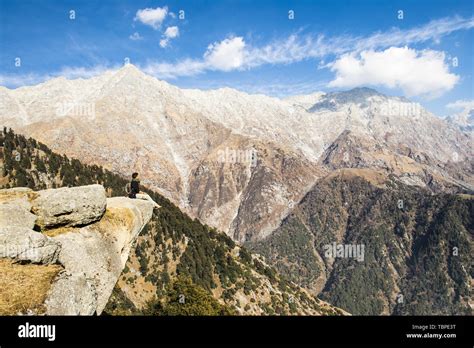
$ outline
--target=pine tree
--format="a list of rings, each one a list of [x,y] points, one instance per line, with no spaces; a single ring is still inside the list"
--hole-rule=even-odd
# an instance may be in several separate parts
[[[28,181],[27,176],[24,170],[17,170],[15,174],[15,185],[18,187],[28,187],[29,182]]]
[[[34,163],[35,167],[38,172],[47,173],[47,170],[45,165],[39,154],[38,153],[35,157],[35,159]]]
[[[30,156],[28,155],[28,151],[22,151],[20,154],[20,166],[25,169],[31,169],[31,165]]]

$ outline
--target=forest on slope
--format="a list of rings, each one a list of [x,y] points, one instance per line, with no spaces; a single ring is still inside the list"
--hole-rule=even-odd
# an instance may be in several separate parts
[[[339,315],[345,312],[311,295],[306,291],[280,275],[261,258],[248,252],[245,248],[237,245],[226,235],[189,217],[162,195],[145,188],[146,192],[162,207],[154,213],[151,221],[142,232],[105,310],[105,314],[118,315],[131,314],[168,315],[297,314],[324,315]],[[109,196],[124,196],[127,180],[97,165],[84,165],[79,160],[55,153],[46,146],[34,139],[15,134],[13,130],[4,128],[0,133],[0,188],[27,187],[36,190],[69,186],[100,184],[105,187]]]
[[[353,314],[366,315],[472,315],[472,288],[474,273],[472,258],[474,251],[474,200],[472,195],[443,193],[435,194],[424,188],[406,185],[393,176],[386,176],[369,169],[341,169],[318,181],[312,189],[269,238],[259,242],[247,245],[251,250],[266,256],[267,260],[283,274],[327,301]],[[326,257],[325,245],[364,245],[363,261],[348,257]]]

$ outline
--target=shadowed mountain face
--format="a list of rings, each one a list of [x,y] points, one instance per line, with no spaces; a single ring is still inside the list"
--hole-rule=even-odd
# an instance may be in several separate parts
[[[368,105],[368,99],[372,97],[377,97],[387,99],[384,95],[371,88],[355,88],[349,91],[337,92],[329,93],[325,95],[316,103],[309,109],[310,112],[314,112],[326,109],[332,111],[336,111],[339,105],[349,103],[360,104],[367,107]],[[410,102],[408,100],[404,99],[402,100],[406,102]]]
[[[393,175],[407,185],[421,187],[437,193],[444,192],[472,192],[472,185],[473,161],[458,162],[450,161],[445,163],[429,156],[424,151],[415,151],[402,143],[393,151],[379,144],[357,135],[349,131],[344,131],[326,150],[319,160],[319,164],[330,172],[338,169],[349,168],[357,168],[376,169],[388,175]]]
[[[325,299],[354,314],[400,314],[422,315],[472,314],[472,296],[470,288],[474,272],[472,265],[474,226],[474,201],[472,195],[432,194],[426,189],[406,185],[394,177],[389,178],[380,172],[364,169],[345,169],[334,172],[317,183],[269,238],[251,245],[252,250],[261,254],[281,272]],[[339,254],[340,248],[347,248],[348,252]]]
[[[56,151],[81,159],[84,163],[101,165],[117,173],[126,175],[139,170],[145,183],[170,199],[191,215],[212,226],[219,228],[238,241],[259,240],[270,234],[293,207],[319,178],[335,168],[348,167],[365,167],[382,169],[405,177],[406,184],[426,186],[435,189],[447,187],[453,191],[472,190],[472,133],[462,131],[453,125],[430,114],[420,106],[402,98],[385,96],[371,89],[359,88],[350,91],[297,97],[282,100],[261,95],[250,95],[227,88],[209,91],[180,89],[144,74],[132,65],[86,80],[55,79],[40,85],[11,90],[0,88],[0,119],[4,125],[10,126],[47,144]],[[357,140],[357,146],[347,148],[347,137]]]

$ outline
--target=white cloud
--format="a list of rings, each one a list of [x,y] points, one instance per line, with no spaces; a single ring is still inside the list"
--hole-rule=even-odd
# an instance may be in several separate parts
[[[133,34],[129,36],[129,39],[134,40],[132,41],[142,40],[143,38],[138,32],[134,32]]]
[[[117,66],[111,68],[104,65],[98,65],[90,67],[64,67],[57,73],[52,77],[62,76],[68,79],[86,78],[90,78],[102,74],[108,70],[117,68]]]
[[[304,82],[286,82],[282,83],[277,81],[266,81],[263,83],[258,84],[254,83],[242,83],[234,82],[228,87],[253,94],[262,94],[267,96],[271,96],[279,98],[284,98],[290,96],[307,95],[312,93],[319,88],[324,88],[327,83],[313,80],[309,80]],[[217,84],[212,88],[223,88]]]
[[[168,43],[168,39],[162,39],[159,41],[159,45],[163,48],[167,47]]]
[[[311,59],[321,59],[325,57],[334,55],[339,56],[349,53],[358,53],[369,50],[384,49],[389,47],[420,43],[440,38],[458,30],[466,30],[474,27],[474,18],[448,17],[432,21],[421,26],[406,30],[395,28],[385,32],[378,32],[365,37],[359,36],[336,36],[327,38],[323,35],[302,35],[298,33],[283,39],[276,40],[260,47],[252,47],[245,42],[242,37],[227,38],[223,41],[211,44],[202,58],[186,59],[174,63],[166,62],[151,62],[144,69],[160,78],[171,78],[181,76],[187,76],[202,73],[208,70],[218,70],[227,71],[235,69],[245,69],[252,68],[267,64],[289,64]],[[332,64],[326,64],[321,67],[328,67]],[[190,65],[185,68],[185,63]]]
[[[454,102],[447,104],[446,107],[452,109],[465,111],[466,110],[470,110],[474,109],[474,100],[470,99],[472,100],[458,100]]]
[[[160,46],[164,48],[168,46],[170,40],[175,38],[179,36],[179,28],[176,26],[171,26],[173,27],[168,27],[165,31],[160,42]]]
[[[13,88],[29,85],[34,85],[49,79],[48,75],[42,75],[30,73],[28,74],[0,74],[0,85],[8,87]]]
[[[185,59],[175,63],[155,62],[150,62],[143,67],[143,71],[160,78],[175,78],[179,76],[190,76],[202,73],[208,70],[213,70],[228,71],[242,67],[245,60],[245,43],[242,37],[231,37],[209,45],[206,51],[201,59]]]
[[[431,21],[427,24],[410,29],[404,30],[398,28],[394,28],[385,32],[377,32],[368,36],[353,36],[347,35],[331,37],[327,38],[322,34],[314,36],[294,34],[285,39],[277,40],[262,47],[254,48],[248,53],[246,64],[251,67],[259,66],[265,64],[288,64],[302,61],[307,59],[322,58],[329,55],[340,55],[350,52],[361,52],[365,50],[383,49],[393,46],[402,46],[434,40],[439,41],[441,37],[458,30],[466,30],[474,27],[474,17],[466,19],[461,17],[447,17],[440,19]]]
[[[383,51],[364,50],[359,54],[350,53],[342,56],[329,66],[331,70],[336,73],[335,79],[329,83],[329,87],[339,87],[344,88],[368,85],[383,86],[390,88],[401,88],[407,96],[423,95],[433,97],[452,89],[459,79],[457,75],[450,73],[448,66],[445,62],[445,56],[444,52],[429,50],[416,51],[407,47],[391,47]]]
[[[447,105],[445,106],[449,109],[457,110],[461,113],[459,114],[464,114],[471,111],[472,110],[474,110],[474,99],[467,100],[465,99],[463,100],[457,100],[454,102]]]
[[[397,47],[437,40],[457,30],[466,30],[474,27],[474,18],[445,17],[411,29],[400,29],[396,28],[383,32],[379,32],[366,36],[351,36],[347,35],[327,37],[323,35],[303,35],[299,32],[288,37],[279,39],[262,46],[252,46],[241,37],[229,37],[221,41],[209,45],[201,57],[193,58],[184,58],[175,62],[157,61],[150,61],[146,64],[141,66],[142,70],[159,78],[171,79],[181,76],[188,76],[203,73],[209,70],[229,71],[239,69],[249,69],[267,64],[289,64],[311,59],[327,60],[327,57],[337,56],[336,62],[321,64],[321,68],[331,68],[346,55],[352,55],[357,62],[362,63],[362,58],[357,56],[364,52],[376,52],[393,46]],[[444,62],[443,52],[429,51],[415,52],[417,59],[410,59],[415,64],[424,61],[431,63],[429,67],[421,67],[427,75],[430,68],[439,73],[442,79],[434,82],[434,88],[428,86],[428,93],[436,94],[449,89],[457,82],[458,76],[450,74]],[[158,30],[169,12],[167,7],[153,9],[149,8],[137,11],[135,19],[153,27]],[[381,82],[404,88],[414,94],[421,93],[422,85],[428,85],[427,81],[412,81],[413,86],[408,86],[409,76],[398,81],[386,80]],[[170,39],[163,35],[161,44],[168,45]],[[24,76],[25,81],[32,81],[35,77]],[[436,76],[424,76],[432,81]],[[0,81],[4,85],[5,76]],[[416,72],[419,77],[421,72]],[[15,79],[19,82],[17,75]]]
[[[216,42],[209,45],[204,55],[204,59],[209,69],[216,70],[228,71],[239,68],[244,64],[245,52],[245,43],[242,37],[234,37],[232,38],[228,38],[220,42]]]
[[[138,10],[134,19],[139,21],[146,25],[150,26],[156,30],[160,28],[162,23],[166,17],[168,13],[168,9],[166,6],[162,8],[158,7],[153,9],[154,8],[147,8]]]
[[[171,38],[175,38],[179,36],[179,28],[176,26],[172,26],[167,28],[164,34],[165,37]]]
[[[179,76],[190,76],[198,74],[204,72],[206,69],[206,63],[200,60],[189,59],[185,59],[176,63],[156,62],[150,62],[141,68],[144,72],[159,78],[167,79],[171,79],[175,78]]]

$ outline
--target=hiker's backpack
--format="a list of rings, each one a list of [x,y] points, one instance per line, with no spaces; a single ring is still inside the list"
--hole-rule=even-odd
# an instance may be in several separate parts
[[[131,193],[131,183],[127,183],[125,186],[125,191],[127,195],[130,195]]]

